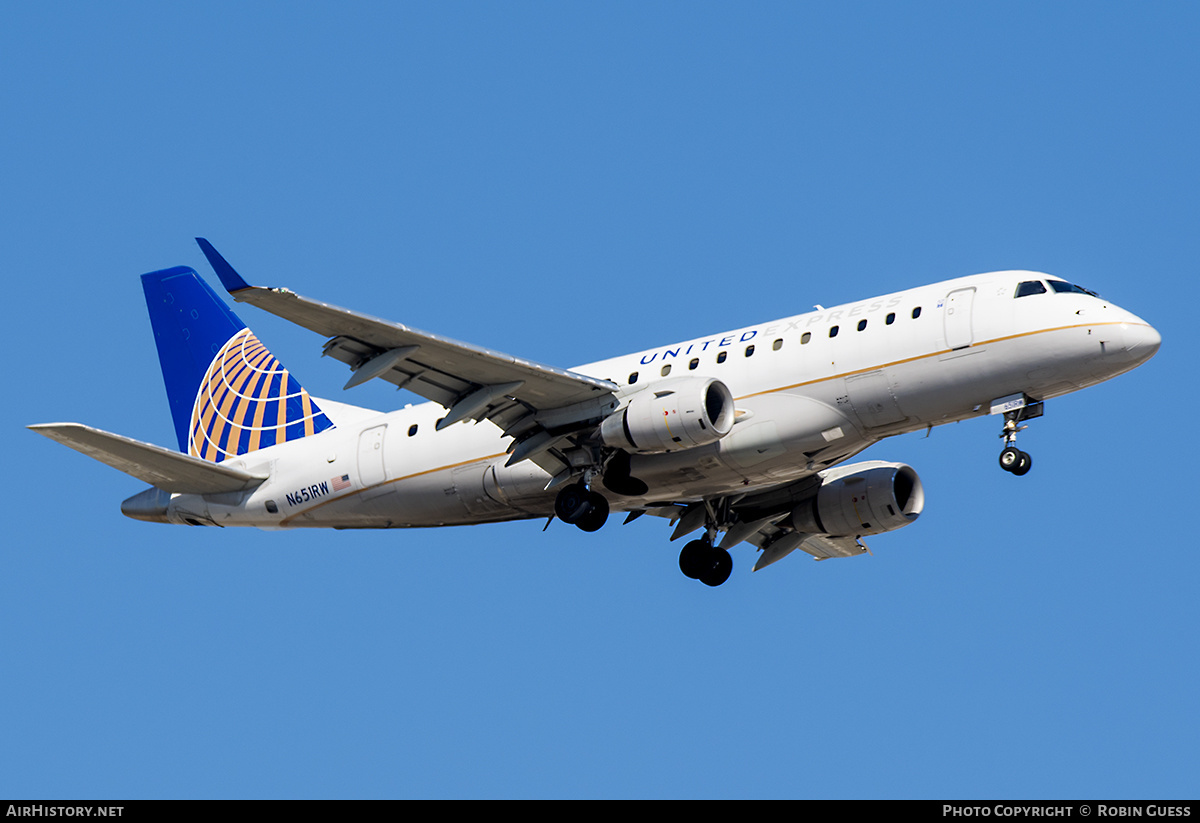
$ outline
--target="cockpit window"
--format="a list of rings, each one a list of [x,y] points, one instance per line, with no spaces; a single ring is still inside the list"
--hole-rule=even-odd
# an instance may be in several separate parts
[[[1049,280],[1048,282],[1055,293],[1075,293],[1098,297],[1099,295],[1092,291],[1064,281],[1056,280]]]
[[[1019,284],[1016,290],[1015,298],[1038,294],[1042,294],[1047,292],[1045,285],[1040,281],[1024,281]]]

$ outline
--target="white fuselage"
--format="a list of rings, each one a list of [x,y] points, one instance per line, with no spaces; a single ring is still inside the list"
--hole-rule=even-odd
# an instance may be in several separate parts
[[[691,500],[779,485],[831,466],[884,437],[989,413],[991,401],[1021,392],[1039,401],[1079,390],[1134,368],[1158,350],[1159,336],[1145,321],[1103,299],[1076,290],[1015,296],[1018,283],[1049,279],[1033,272],[999,272],[962,278],[661,347],[579,367],[573,371],[619,383],[622,398],[676,377],[703,376],[723,380],[736,399],[737,421],[728,435],[709,445],[658,455],[634,455],[631,473],[650,487],[644,498],[609,495],[613,510],[633,509],[652,501]],[[329,405],[336,427],[321,434],[243,455],[226,464],[271,477],[252,491],[213,496],[175,495],[167,508],[169,521],[278,528],[299,527],[375,528],[435,526],[550,516],[555,492],[545,490],[550,476],[528,460],[505,468],[510,441],[492,423],[461,422],[438,432],[434,425],[447,411],[435,403],[426,403],[379,415]]]

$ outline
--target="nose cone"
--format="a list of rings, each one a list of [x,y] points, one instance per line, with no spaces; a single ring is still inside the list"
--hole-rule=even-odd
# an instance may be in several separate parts
[[[124,515],[133,519],[149,522],[168,522],[167,515],[171,494],[156,487],[152,487],[123,501],[121,505],[121,510]]]
[[[1143,321],[1132,322],[1123,324],[1122,329],[1125,350],[1134,360],[1136,364],[1141,364],[1150,359],[1158,350],[1161,344],[1161,336],[1153,327]]]
[[[1161,344],[1161,336],[1151,325],[1140,318],[1116,306],[1106,306],[1115,316],[1095,327],[1087,329],[1087,339],[1099,343],[1099,351],[1092,349],[1093,353],[1089,359],[1088,370],[1092,376],[1101,380],[1107,380],[1136,368],[1150,359],[1158,350]]]

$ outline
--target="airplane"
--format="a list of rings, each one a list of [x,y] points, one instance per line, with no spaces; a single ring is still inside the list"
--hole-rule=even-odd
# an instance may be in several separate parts
[[[1001,420],[999,466],[1017,477],[1030,471],[1033,459],[1016,445],[1018,431],[1043,414],[1045,401],[1100,383],[1145,363],[1160,348],[1161,336],[1150,324],[1085,288],[1041,272],[1001,271],[963,277],[658,347],[565,370],[461,342],[302,297],[284,288],[251,287],[204,237],[196,241],[229,295],[324,336],[323,353],[351,367],[346,390],[379,378],[431,401],[385,413],[310,395],[192,268],[180,266],[141,275],[180,451],[74,423],[37,424],[29,428],[151,485],[122,503],[123,514],[142,521],[203,526],[251,526],[263,529],[433,527],[543,518],[596,532],[613,512],[624,512],[626,523],[648,514],[670,521],[673,541],[700,531],[679,553],[680,571],[708,586],[721,586],[732,572],[731,548],[746,542],[758,549],[755,572],[799,549],[819,560],[865,554],[864,538],[910,525],[924,509],[925,493],[917,471],[901,462],[845,462],[883,438],[991,414]]]

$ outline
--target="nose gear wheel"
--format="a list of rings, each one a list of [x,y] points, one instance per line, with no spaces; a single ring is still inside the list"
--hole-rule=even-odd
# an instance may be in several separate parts
[[[1030,455],[1025,452],[1010,446],[1005,448],[1001,453],[999,460],[1000,467],[1004,470],[1018,476],[1028,473],[1032,465],[1032,459]]]

